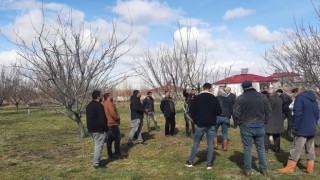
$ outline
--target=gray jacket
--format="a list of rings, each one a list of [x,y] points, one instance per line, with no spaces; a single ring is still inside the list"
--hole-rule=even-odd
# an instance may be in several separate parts
[[[282,102],[281,98],[275,95],[269,97],[269,101],[271,108],[271,112],[269,118],[268,123],[266,126],[265,131],[266,133],[275,134],[279,134],[283,132],[284,130],[284,121],[282,115]]]
[[[266,96],[258,92],[253,88],[245,89],[244,93],[237,98],[233,108],[233,113],[234,119],[238,125],[243,126],[259,125],[268,123],[268,121],[271,109],[270,105]]]

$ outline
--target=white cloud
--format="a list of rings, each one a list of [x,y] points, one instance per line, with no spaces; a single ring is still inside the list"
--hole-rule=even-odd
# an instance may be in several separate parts
[[[0,67],[3,66],[10,66],[11,64],[16,62],[18,56],[16,52],[16,50],[12,50],[8,51],[0,51]]]
[[[258,25],[254,26],[249,26],[244,29],[244,32],[248,34],[249,36],[255,40],[263,42],[269,42],[278,41],[282,39],[282,34],[278,31],[272,31],[272,32],[268,30],[268,28],[262,25]]]
[[[232,10],[229,10],[224,14],[223,19],[226,20],[237,18],[241,18],[252,14],[256,11],[249,9],[245,9],[241,7],[239,7]]]
[[[167,4],[163,3],[163,4],[158,1],[135,0],[130,1],[126,1],[118,0],[116,5],[113,9],[113,11],[121,16],[128,21],[133,21],[133,23],[142,24],[140,23],[153,24],[158,24],[167,23],[178,19],[179,15],[182,12],[179,10],[175,10],[170,8]]]

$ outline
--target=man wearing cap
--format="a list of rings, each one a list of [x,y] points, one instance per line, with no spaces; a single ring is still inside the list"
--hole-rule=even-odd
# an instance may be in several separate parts
[[[244,174],[249,177],[251,176],[252,172],[251,164],[252,162],[252,143],[254,143],[258,152],[259,163],[259,167],[260,173],[266,176],[267,174],[267,166],[266,155],[264,146],[265,126],[267,123],[271,109],[267,97],[261,93],[257,92],[252,86],[252,83],[246,79],[241,85],[244,91],[243,94],[238,97],[235,103],[233,110],[233,114],[237,123],[240,127],[240,134],[241,138],[244,148]]]
[[[315,149],[314,138],[316,134],[316,130],[317,122],[319,118],[319,114],[317,98],[315,94],[311,91],[307,91],[303,88],[297,88],[291,91],[294,93],[295,98],[293,111],[293,115],[291,127],[294,137],[293,141],[292,146],[286,167],[277,170],[280,173],[291,173],[293,172],[300,157],[300,152],[305,151],[307,162],[307,167],[304,171],[307,173],[313,173],[314,165],[314,161],[316,157],[315,153]]]

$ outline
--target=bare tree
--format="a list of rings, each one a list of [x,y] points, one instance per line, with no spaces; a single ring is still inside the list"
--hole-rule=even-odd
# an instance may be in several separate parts
[[[266,61],[268,65],[275,69],[279,72],[285,73],[290,76],[281,80],[285,83],[291,86],[295,86],[299,85],[307,87],[314,90],[320,98],[320,91],[319,93],[320,85],[320,45],[319,26],[306,25],[302,23],[300,24],[295,23],[295,31],[287,34],[288,40],[279,45],[275,45],[265,53],[263,57]],[[320,11],[316,10],[317,15],[320,20]]]
[[[2,67],[1,69],[0,80],[0,106],[2,106],[2,105],[4,101],[4,100],[8,100],[10,92],[12,88],[11,85],[12,85],[9,74],[8,73],[5,69],[5,68]]]
[[[81,137],[85,137],[86,133],[81,119],[83,110],[90,99],[89,94],[94,89],[111,89],[117,83],[125,77],[123,73],[115,77],[113,70],[118,59],[129,51],[131,47],[127,48],[123,47],[124,43],[128,40],[130,33],[119,38],[117,34],[116,22],[112,23],[112,27],[110,32],[99,32],[99,30],[86,29],[84,21],[79,24],[74,23],[71,10],[68,17],[61,17],[61,13],[57,15],[57,20],[53,23],[47,24],[43,13],[43,22],[40,29],[34,27],[36,35],[31,43],[27,42],[16,32],[16,42],[12,42],[20,48],[17,52],[21,59],[22,72],[24,76],[30,79],[37,89],[46,95],[49,101],[62,105],[66,110],[61,112],[66,115],[78,125]],[[99,40],[101,33],[108,34],[108,39],[104,42]]]
[[[162,87],[168,86],[169,91],[169,86],[174,88],[171,90],[177,95],[181,94],[182,88],[193,87],[197,87],[199,83],[210,82],[215,82],[218,72],[214,72],[214,67],[210,68],[207,67],[207,60],[208,60],[206,52],[201,54],[199,52],[197,39],[192,32],[190,26],[186,30],[185,35],[183,34],[182,29],[178,24],[179,28],[177,37],[173,37],[173,47],[162,46],[153,52],[148,51],[140,58],[135,60],[135,65],[134,70],[147,84],[153,88]]]

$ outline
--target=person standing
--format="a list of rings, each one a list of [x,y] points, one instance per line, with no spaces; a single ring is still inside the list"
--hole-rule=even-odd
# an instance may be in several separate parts
[[[195,133],[194,140],[190,155],[188,160],[186,161],[185,166],[189,167],[193,167],[193,162],[199,146],[201,140],[204,134],[206,134],[207,142],[207,170],[212,170],[214,149],[213,148],[213,137],[215,133],[215,127],[218,115],[220,115],[222,111],[218,100],[212,93],[212,85],[209,83],[205,83],[203,86],[203,90],[200,94],[196,96],[190,110],[192,119],[193,119],[196,125],[196,129]]]
[[[189,137],[190,137],[192,133],[194,136],[195,130],[195,126],[193,121],[190,115],[190,111],[189,111],[194,99],[196,95],[196,91],[195,88],[192,88],[190,91],[190,93],[187,92],[185,88],[183,91],[183,94],[185,98],[185,109],[186,109],[184,114],[185,124],[186,136]],[[190,129],[190,124],[191,126],[191,132]]]
[[[244,91],[243,94],[238,97],[235,103],[233,110],[233,114],[237,123],[240,127],[240,134],[243,145],[244,151],[244,169],[243,173],[247,176],[250,177],[252,173],[252,166],[251,168],[252,160],[252,143],[253,141],[258,152],[259,163],[259,167],[260,173],[266,176],[267,174],[267,167],[266,154],[264,146],[265,126],[267,123],[271,109],[267,97],[261,93],[257,92],[252,86],[251,81],[245,80],[241,85]]]
[[[92,99],[93,99],[86,107],[86,113],[87,127],[88,131],[91,135],[93,137],[95,146],[94,147],[94,152],[93,165],[95,169],[102,168],[105,166],[100,163],[102,149],[106,139],[107,135],[108,128],[107,123],[107,119],[105,114],[103,105],[101,104],[102,100],[102,96],[101,91],[95,89],[92,93]]]
[[[169,91],[165,91],[165,96],[162,100],[160,106],[160,108],[163,114],[164,114],[165,120],[165,135],[169,135],[173,136],[174,134],[176,122],[175,121],[175,105],[173,100],[172,99],[171,94]]]
[[[317,98],[315,94],[311,91],[307,91],[303,88],[298,88],[298,90],[293,92],[295,97],[292,122],[291,127],[294,137],[293,141],[292,146],[286,167],[277,170],[280,173],[289,173],[293,172],[300,157],[300,153],[305,150],[307,162],[307,167],[304,171],[307,173],[313,173],[314,169],[314,161],[316,157],[315,153],[315,149],[314,138],[316,134],[316,130],[317,122],[319,119],[319,112]]]
[[[159,131],[159,127],[157,123],[157,121],[155,117],[154,106],[154,100],[152,96],[152,92],[148,90],[147,95],[143,101],[143,104],[144,110],[146,114],[146,117],[148,130],[149,134],[151,131],[150,123],[151,119],[153,120],[154,124],[156,130]]]
[[[232,107],[232,109],[234,105],[236,100],[236,95],[235,94],[231,92],[231,87],[226,87],[225,90],[226,93],[228,98],[231,100]],[[237,128],[237,126],[234,120],[233,121],[233,128]],[[231,115],[232,117],[232,114]]]
[[[220,126],[222,127],[223,143],[223,150],[226,151],[228,150],[228,129],[230,126],[230,118],[232,114],[233,109],[232,108],[233,105],[231,100],[224,91],[223,89],[219,89],[217,98],[218,98],[222,111],[221,115],[217,116],[216,128],[216,132],[213,139],[215,149],[218,149],[218,139],[217,134],[218,136],[218,130]]]
[[[143,124],[144,110],[143,106],[140,100],[141,96],[141,94],[139,90],[135,90],[134,89],[133,94],[130,98],[130,102],[131,118],[131,130],[129,135],[128,146],[131,147],[133,146],[135,135],[137,135],[137,140],[139,144],[144,144],[144,142],[142,138],[141,132]]]
[[[117,109],[114,103],[113,102],[113,97],[111,93],[105,93],[104,96],[104,108],[106,116],[108,120],[107,124],[108,124],[109,131],[110,133],[107,139],[107,149],[108,157],[111,158],[115,157],[119,157],[121,156],[120,147],[121,136],[120,131],[119,124],[120,126],[120,117],[118,113]],[[112,148],[112,144],[114,140],[114,145],[115,151],[113,155]]]
[[[289,107],[290,105],[293,101],[290,96],[283,92],[284,91],[280,89],[279,88],[276,92],[278,96],[282,99],[282,111],[284,119],[287,119],[287,133],[290,134],[291,130],[292,115],[292,111]]]
[[[270,106],[271,106],[271,112],[268,120],[268,124],[266,124],[265,129],[265,149],[267,153],[269,151],[268,150],[271,146],[271,140],[273,140],[274,144],[272,148],[271,149],[275,152],[279,152],[280,150],[280,133],[284,132],[284,127],[282,115],[282,101],[280,97],[276,95],[274,89],[269,89],[268,92],[269,98],[268,98]]]

